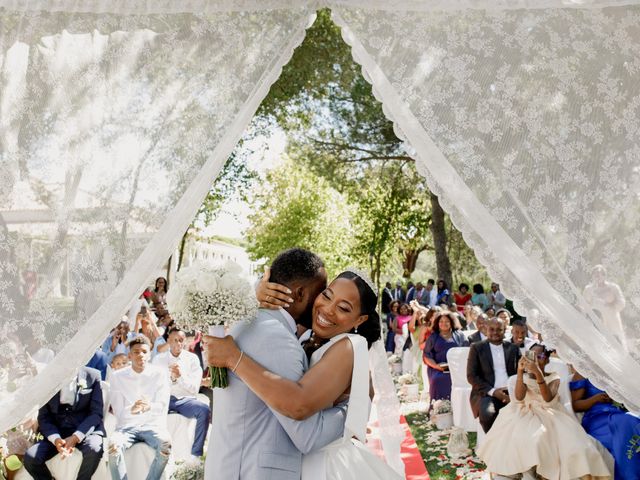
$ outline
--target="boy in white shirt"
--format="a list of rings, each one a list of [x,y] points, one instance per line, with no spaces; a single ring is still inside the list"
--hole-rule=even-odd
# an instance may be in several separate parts
[[[164,371],[148,363],[150,356],[151,345],[149,339],[142,334],[130,340],[128,357],[131,362],[130,366],[114,372],[111,378],[110,403],[117,420],[116,430],[112,436],[109,446],[109,467],[113,480],[126,480],[126,467],[123,453],[135,443],[144,442],[156,451],[155,457],[147,476],[147,480],[156,480],[160,479],[168,461],[171,449],[170,437],[165,426],[170,393],[169,381]]]
[[[168,340],[169,351],[158,354],[153,360],[153,364],[163,369],[171,382],[171,393],[168,412],[175,412],[188,418],[196,418],[195,436],[191,451],[194,462],[203,455],[204,444],[210,423],[210,410],[209,405],[197,399],[197,395],[201,384],[203,371],[197,356],[185,349],[186,334],[182,330],[175,328],[170,332]]]

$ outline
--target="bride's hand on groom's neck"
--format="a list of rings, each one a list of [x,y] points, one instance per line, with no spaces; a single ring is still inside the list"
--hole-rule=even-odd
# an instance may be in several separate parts
[[[283,308],[287,308],[295,301],[291,296],[291,290],[287,287],[277,283],[269,282],[270,276],[270,268],[267,267],[263,276],[256,286],[256,297],[261,308],[274,309]]]

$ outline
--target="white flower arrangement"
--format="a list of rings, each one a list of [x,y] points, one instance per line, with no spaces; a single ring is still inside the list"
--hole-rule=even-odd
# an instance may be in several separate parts
[[[432,414],[438,415],[442,414],[451,413],[452,409],[451,402],[445,399],[438,400],[432,400]]]
[[[398,377],[398,384],[400,385],[417,384],[418,382],[416,376],[410,373],[406,373]]]
[[[398,364],[402,363],[402,358],[399,356],[394,354],[389,357],[388,356],[388,361],[389,365]]]
[[[199,462],[196,464],[181,462],[176,462],[174,471],[171,476],[171,480],[204,480],[204,462]]]
[[[177,323],[191,329],[207,331],[210,326],[229,326],[236,322],[250,319],[256,314],[258,306],[253,287],[247,279],[242,276],[242,268],[234,262],[229,261],[222,266],[217,268],[199,264],[181,270],[177,273],[176,278],[167,294],[167,303],[172,316]]]
[[[224,329],[236,323],[254,318],[257,312],[258,306],[253,287],[247,279],[243,277],[241,267],[234,262],[228,261],[221,267],[211,267],[207,265],[198,264],[179,271],[166,299],[169,309],[175,321],[186,329],[197,330],[220,337],[224,336]],[[227,370],[219,367],[209,367],[213,387],[225,388],[228,384]]]

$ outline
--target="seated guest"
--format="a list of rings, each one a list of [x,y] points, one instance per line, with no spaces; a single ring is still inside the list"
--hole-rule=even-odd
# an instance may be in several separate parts
[[[72,454],[76,448],[82,453],[82,462],[76,478],[80,480],[90,480],[97,468],[102,457],[104,432],[103,419],[103,401],[100,371],[87,367],[80,367],[77,375],[63,385],[62,389],[39,410],[38,418],[39,430],[45,438],[32,446],[25,452],[24,467],[35,480],[50,480],[52,476],[45,462],[59,453],[64,457]]]
[[[495,309],[493,306],[489,306],[484,312],[487,317],[490,318],[494,318],[496,310]]]
[[[507,386],[509,377],[516,374],[518,362],[520,358],[520,350],[514,345],[504,341],[504,324],[495,318],[487,321],[486,326],[488,339],[483,341],[471,344],[467,366],[467,378],[472,387],[470,397],[471,408],[475,417],[479,419],[484,432],[488,432],[500,410],[510,402]]]
[[[608,452],[599,450],[597,442],[587,435],[573,415],[569,414],[559,399],[558,393],[560,378],[557,373],[545,374],[545,368],[549,361],[549,353],[542,345],[536,344],[530,348],[535,357],[532,361],[522,356],[518,362],[514,401],[503,409],[477,451],[479,458],[485,462],[490,472],[508,476],[534,471],[536,478],[564,480],[583,479],[611,479],[612,475],[607,465],[611,460]]]
[[[535,341],[527,337],[528,331],[527,326],[525,322],[521,320],[515,320],[512,325],[511,334],[511,343],[517,346],[520,350],[521,355],[524,355],[524,352],[530,348],[535,342]]]
[[[452,312],[443,311],[438,315],[434,317],[432,331],[426,342],[423,355],[424,363],[428,366],[429,388],[431,400],[446,399],[450,399],[451,393],[451,378],[447,364],[447,353],[449,349],[454,347],[469,346],[464,334],[460,330],[460,326],[458,322],[457,315]]]
[[[570,385],[572,397],[572,405],[575,412],[584,412],[581,424],[588,434],[597,439],[613,456],[615,460],[615,480],[640,480],[640,455],[636,454],[629,458],[627,454],[629,447],[629,440],[635,435],[640,435],[640,418],[627,412],[620,407],[613,404],[613,400],[603,391],[597,388],[587,379],[576,373]]]
[[[144,442],[156,451],[146,480],[157,480],[161,478],[169,458],[171,447],[170,438],[166,428],[166,419],[170,395],[169,379],[164,371],[148,363],[150,355],[150,340],[143,335],[139,335],[130,341],[128,357],[132,365],[114,372],[111,378],[110,403],[116,418],[116,430],[109,441],[109,466],[113,480],[122,480],[127,478],[124,452],[137,442]]]
[[[110,366],[114,372],[115,371],[116,371],[126,367],[129,365],[129,360],[127,355],[123,354],[116,354],[112,359]]]
[[[489,319],[484,313],[480,313],[476,316],[475,320],[477,331],[469,336],[468,339],[469,343],[472,344],[477,342],[482,341],[487,339],[486,332],[486,323]]]
[[[469,291],[469,286],[465,283],[461,283],[459,286],[458,292],[454,293],[454,303],[457,305],[457,309],[460,314],[464,314],[464,309],[466,304],[471,301],[472,295]]]
[[[176,328],[169,333],[169,351],[157,355],[152,363],[165,370],[171,381],[171,394],[169,404],[169,412],[175,412],[188,418],[196,418],[195,438],[191,451],[194,460],[199,459],[203,454],[204,444],[209,426],[210,409],[208,404],[199,401],[196,397],[201,385],[203,371],[197,356],[185,349],[186,333]]]
[[[487,297],[481,284],[473,284],[473,293],[471,301],[474,306],[478,306],[482,312],[491,305]]]
[[[121,353],[126,354],[128,353],[128,343],[135,335],[129,331],[129,326],[128,321],[123,320],[116,326],[109,336],[104,342],[102,346],[102,350],[107,356],[109,364],[114,356]]]
[[[165,352],[168,350],[168,346],[164,336],[164,330],[158,326],[154,315],[148,309],[144,309],[136,316],[135,334],[141,334],[147,337],[151,344],[151,360],[159,353]]]

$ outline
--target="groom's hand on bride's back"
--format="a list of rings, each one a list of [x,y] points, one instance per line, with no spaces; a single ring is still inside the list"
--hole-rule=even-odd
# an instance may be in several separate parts
[[[208,336],[205,336],[208,366],[233,368],[236,364],[241,353],[232,336],[228,335],[223,338]]]
[[[267,267],[262,278],[256,287],[256,297],[259,303],[260,307],[269,309],[288,308],[294,300],[291,296],[291,290],[285,286],[277,283],[269,282],[270,274],[270,268]]]

